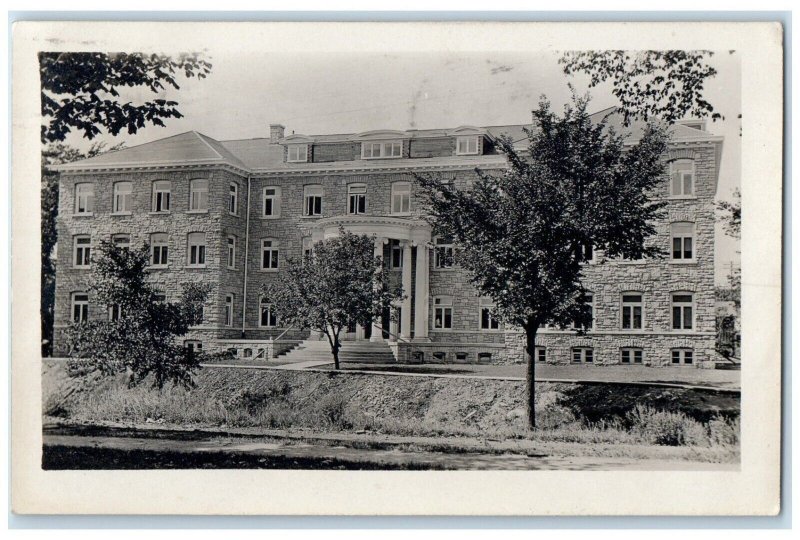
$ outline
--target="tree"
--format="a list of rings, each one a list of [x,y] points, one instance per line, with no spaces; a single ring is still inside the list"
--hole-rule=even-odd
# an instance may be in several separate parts
[[[191,326],[202,323],[202,308],[209,291],[209,286],[196,283],[185,283],[180,301],[173,303],[165,302],[146,280],[150,246],[144,244],[138,249],[120,247],[110,242],[102,241],[99,247],[100,255],[92,257],[92,274],[89,292],[93,294],[96,305],[109,308],[108,320],[97,319],[72,323],[66,330],[66,343],[73,360],[71,364],[85,374],[95,372],[105,376],[127,373],[132,387],[152,374],[154,387],[162,388],[167,382],[187,387],[193,386],[192,376],[202,362],[211,356],[176,343],[176,339],[186,334]]]
[[[328,339],[334,361],[335,369],[339,369],[340,336],[343,329],[357,325],[368,326],[381,317],[394,301],[400,300],[403,296],[401,288],[391,289],[388,284],[388,274],[381,258],[374,255],[374,237],[353,234],[340,227],[339,236],[314,244],[313,253],[299,260],[290,258],[286,261],[286,268],[276,283],[263,287],[262,293],[272,305],[278,319],[285,325],[322,332]]]
[[[708,60],[714,53],[710,51],[696,50],[654,50],[638,51],[606,50],[602,51],[566,51],[559,60],[565,74],[583,73],[590,76],[590,89],[609,80],[613,85],[612,93],[619,101],[624,123],[628,126],[635,119],[646,121],[657,120],[671,124],[689,115],[700,117],[710,116],[714,120],[723,118],[703,96],[705,82],[717,74],[717,70],[708,64]]]
[[[88,150],[84,152],[65,144],[59,143],[49,144],[42,150],[41,161],[41,292],[40,306],[42,339],[42,356],[49,356],[52,352],[53,328],[53,313],[55,289],[55,275],[56,271],[53,253],[57,240],[57,231],[56,226],[58,214],[59,189],[58,184],[58,175],[50,168],[54,165],[71,162],[92,157],[105,151],[106,143],[92,143]],[[123,148],[124,142],[109,148],[109,152]]]
[[[459,246],[457,260],[470,274],[470,280],[480,293],[494,300],[494,314],[503,322],[523,329],[526,337],[529,426],[535,428],[534,352],[537,329],[545,324],[586,328],[592,323],[581,268],[585,246],[604,250],[608,256],[663,257],[661,249],[645,242],[655,231],[653,222],[663,216],[663,203],[650,202],[649,193],[663,180],[664,164],[661,157],[667,146],[667,134],[655,125],[646,127],[639,142],[630,146],[607,125],[606,119],[594,124],[586,110],[588,100],[575,98],[560,117],[553,113],[544,97],[533,113],[535,128],[528,131],[527,155],[518,152],[508,138],[500,139],[499,146],[509,164],[503,173],[491,174],[477,170],[478,179],[470,189],[464,189],[433,176],[417,175],[435,234],[452,237]]]
[[[41,87],[41,110],[45,122],[41,129],[42,143],[61,141],[74,129],[80,131],[85,138],[92,139],[106,129],[112,136],[124,129],[132,135],[148,123],[164,127],[163,119],[183,117],[177,108],[178,102],[158,98],[138,104],[125,101],[118,90],[125,88],[145,88],[156,95],[164,91],[168,85],[179,90],[178,77],[204,79],[213,67],[200,53],[181,54],[176,59],[163,54],[76,52],[39,52]]]
[[[722,213],[717,219],[724,222],[724,229],[727,235],[733,238],[739,239],[741,234],[741,193],[738,188],[733,190],[733,201],[719,201],[716,208]]]

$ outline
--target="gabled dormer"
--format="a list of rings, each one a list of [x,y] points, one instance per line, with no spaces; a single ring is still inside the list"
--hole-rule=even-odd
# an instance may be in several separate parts
[[[385,130],[376,130],[361,133],[354,135],[351,140],[360,144],[361,154],[361,159],[393,159],[407,157],[406,142],[409,136],[405,131]]]
[[[448,131],[448,136],[455,138],[455,155],[482,155],[486,141],[489,136],[485,129],[473,126],[461,126]]]
[[[310,157],[311,149],[314,139],[305,135],[293,134],[280,140],[280,144],[285,146],[284,159],[286,163],[306,163],[311,161]]]

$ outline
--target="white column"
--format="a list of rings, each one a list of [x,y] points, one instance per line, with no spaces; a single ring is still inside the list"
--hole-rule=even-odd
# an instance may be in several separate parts
[[[415,330],[414,339],[427,341],[428,337],[429,313],[429,251],[427,246],[423,243],[418,243],[417,248],[417,255],[415,297]]]
[[[411,314],[412,296],[412,247],[410,241],[406,241],[403,245],[402,280],[402,286],[405,297],[402,302],[401,307],[401,320],[400,337],[406,339],[410,339]]]
[[[377,342],[384,341],[382,334],[382,321],[379,317],[377,321],[373,321],[370,340],[372,342]],[[383,249],[385,238],[379,237],[375,238],[374,251],[375,257],[383,257]]]

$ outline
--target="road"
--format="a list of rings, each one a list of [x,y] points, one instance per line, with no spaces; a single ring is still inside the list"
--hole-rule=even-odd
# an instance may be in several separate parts
[[[219,437],[197,440],[127,436],[81,435],[44,432],[43,468],[48,470],[69,469],[239,469],[243,468],[286,469],[401,470],[688,470],[736,470],[739,464],[720,464],[685,461],[637,460],[626,458],[527,455],[522,453],[442,452],[404,448],[370,448],[258,438]]]

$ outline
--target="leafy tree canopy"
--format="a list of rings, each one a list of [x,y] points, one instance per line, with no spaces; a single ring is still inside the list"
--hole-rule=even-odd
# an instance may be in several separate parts
[[[201,361],[210,356],[202,352],[189,350],[175,340],[187,333],[190,327],[202,322],[202,307],[210,289],[208,285],[199,283],[184,283],[182,296],[178,302],[168,303],[159,298],[158,292],[146,279],[150,247],[145,243],[139,248],[122,248],[104,240],[99,246],[100,256],[92,257],[92,273],[90,290],[94,305],[114,308],[119,315],[115,320],[94,319],[84,322],[71,324],[66,330],[66,342],[72,357],[79,359],[75,363],[82,371],[98,372],[104,376],[129,373],[129,383],[134,386],[152,374],[154,387],[162,388],[167,382],[188,387],[193,385],[192,377]]]
[[[707,63],[714,52],[699,50],[632,51],[616,50],[599,51],[567,51],[559,60],[566,75],[582,73],[590,76],[590,88],[611,80],[613,94],[619,101],[625,125],[629,125],[635,119],[647,121],[657,120],[671,124],[688,116],[703,117],[709,116],[714,120],[723,118],[704,97],[704,86],[707,80],[715,76],[718,71]]]
[[[124,129],[132,135],[148,124],[164,126],[163,119],[183,117],[177,108],[178,102],[158,98],[140,103],[123,102],[120,88],[143,88],[155,94],[162,94],[168,86],[179,90],[178,77],[204,79],[211,70],[211,64],[199,53],[182,54],[176,58],[161,54],[78,52],[39,52],[41,87],[41,106],[44,123],[41,128],[42,143],[64,140],[74,128],[91,140],[105,129],[114,136]]]
[[[720,219],[723,223],[724,229],[727,235],[733,238],[740,238],[741,232],[741,193],[738,188],[733,191],[733,201],[718,201],[717,208],[721,213]]]
[[[339,368],[338,352],[341,346],[340,335],[343,329],[356,324],[367,326],[380,319],[384,311],[394,302],[402,298],[402,290],[389,288],[387,271],[380,257],[375,256],[375,238],[364,235],[357,235],[340,228],[339,236],[314,244],[313,253],[300,259],[288,258],[283,271],[276,282],[263,288],[262,293],[269,301],[282,325],[323,332],[329,340],[336,369]]]
[[[653,203],[649,196],[664,179],[665,164],[661,157],[669,140],[664,129],[648,124],[637,143],[629,146],[607,125],[606,118],[595,124],[587,112],[587,99],[576,98],[558,117],[544,98],[533,113],[535,129],[528,130],[527,150],[520,153],[509,139],[500,139],[499,147],[509,161],[506,171],[494,175],[478,170],[478,179],[470,189],[463,189],[434,176],[417,175],[435,234],[451,237],[459,246],[457,262],[470,273],[471,281],[480,293],[494,300],[494,312],[501,321],[525,329],[529,356],[529,419],[533,425],[533,359],[537,327],[548,323],[568,328],[574,321],[585,328],[591,321],[582,279],[582,264],[585,245],[604,250],[606,256],[659,257],[663,250],[645,241],[656,232],[653,223],[663,216],[663,203]]]

